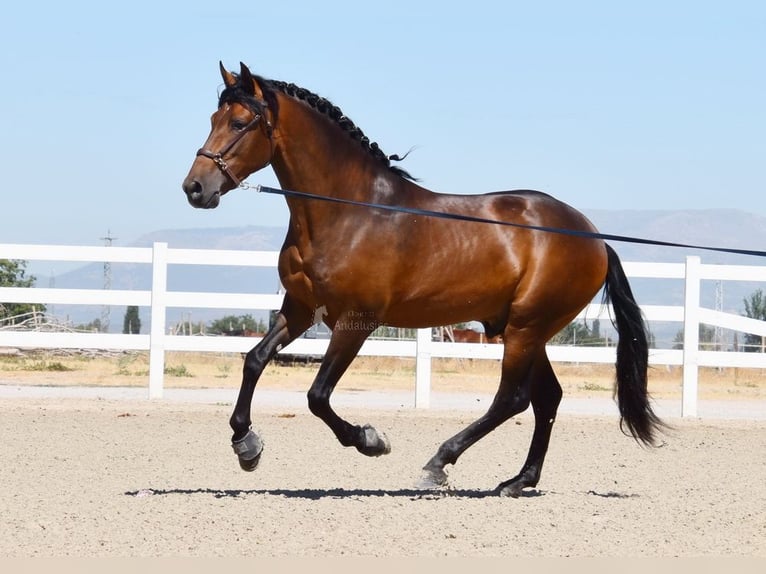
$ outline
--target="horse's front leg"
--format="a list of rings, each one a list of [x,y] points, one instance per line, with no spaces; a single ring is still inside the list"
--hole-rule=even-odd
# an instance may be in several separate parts
[[[260,342],[248,352],[244,361],[242,382],[236,404],[230,419],[230,425],[233,431],[232,446],[239,459],[242,470],[253,471],[257,467],[263,448],[263,441],[251,428],[251,404],[256,385],[263,370],[276,353],[303,333],[311,324],[314,313],[311,309],[293,301],[286,295],[281,309],[277,316],[274,324]]]
[[[335,324],[328,348],[316,377],[308,393],[308,404],[312,413],[324,421],[333,432],[343,446],[352,446],[367,456],[379,456],[390,452],[390,445],[385,435],[377,432],[371,425],[358,426],[350,424],[337,415],[330,405],[330,397],[338,381],[356,356],[364,341],[375,328],[374,324],[366,325],[364,321],[351,320],[347,317],[341,319]]]

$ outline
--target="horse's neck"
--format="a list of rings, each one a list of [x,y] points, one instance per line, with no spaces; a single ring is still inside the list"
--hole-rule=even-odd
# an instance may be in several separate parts
[[[280,116],[272,166],[282,188],[325,196],[342,197],[350,199],[364,199],[374,184],[376,172],[385,170],[385,166],[378,166],[374,158],[330,119],[298,102],[288,98],[280,104]]]
[[[281,102],[272,167],[283,189],[321,196],[371,203],[394,205],[408,204],[425,193],[420,187],[402,179],[328,118],[295,101]],[[359,219],[346,217],[350,212],[336,203],[288,197],[291,233],[296,244],[303,247],[314,241],[320,241],[330,229],[344,226],[359,227]]]

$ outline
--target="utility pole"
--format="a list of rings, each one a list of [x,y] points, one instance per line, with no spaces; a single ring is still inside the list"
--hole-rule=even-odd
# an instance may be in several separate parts
[[[103,286],[104,290],[111,290],[112,277],[111,262],[105,261],[103,265]],[[109,331],[110,317],[110,305],[103,305],[101,313],[101,332],[105,333]],[[100,238],[104,243],[104,245],[108,247],[112,245],[112,241],[118,238],[116,238],[111,236],[111,232],[109,229],[106,236]]]
[[[54,289],[56,281],[55,278],[55,271],[52,270],[49,278],[48,285],[49,289]],[[55,316],[55,305],[48,305],[48,312],[51,318]]]
[[[716,281],[715,296],[715,311],[721,312],[723,308],[723,284],[721,280]],[[723,335],[722,328],[718,325],[714,325],[714,350],[719,351],[723,350]]]

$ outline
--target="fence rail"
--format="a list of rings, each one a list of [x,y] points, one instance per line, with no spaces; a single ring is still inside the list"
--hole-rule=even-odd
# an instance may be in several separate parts
[[[276,267],[278,252],[168,248],[166,243],[157,242],[150,248],[0,244],[0,259],[128,263],[150,264],[152,269],[151,290],[118,290],[0,287],[0,301],[11,303],[114,305],[150,307],[151,333],[143,335],[0,330],[0,347],[35,348],[82,348],[150,351],[148,394],[151,399],[163,397],[165,351],[246,352],[258,341],[254,338],[181,336],[169,334],[166,325],[167,308],[200,308],[271,310],[280,308],[283,295],[173,291],[167,290],[167,269],[169,264]],[[766,282],[766,266],[722,265],[703,265],[699,257],[691,256],[683,263],[624,262],[624,268],[629,277],[676,279],[684,281],[684,306],[643,305],[642,310],[647,320],[679,322],[683,325],[683,350],[651,349],[649,358],[652,365],[677,365],[683,367],[681,416],[697,416],[698,367],[729,367],[766,368],[766,353],[706,351],[699,348],[699,323],[755,334],[766,338],[766,322],[700,307],[700,281],[705,280],[751,281]],[[419,329],[415,341],[367,340],[359,355],[412,357],[416,359],[415,407],[429,407],[431,358],[501,359],[503,346],[494,344],[432,342],[431,329]],[[616,350],[612,347],[578,347],[548,345],[548,354],[552,362],[614,363]],[[292,354],[322,355],[326,350],[327,340],[301,338],[282,351]],[[599,304],[591,304],[577,317],[608,320],[610,310]]]

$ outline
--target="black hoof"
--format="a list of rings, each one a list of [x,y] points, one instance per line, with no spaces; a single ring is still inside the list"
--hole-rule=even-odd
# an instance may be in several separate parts
[[[251,472],[255,470],[260,462],[261,455],[260,453],[254,458],[250,459],[246,459],[242,457],[238,457],[239,463],[241,469],[247,472]]]
[[[516,483],[518,484],[502,484],[497,487],[496,492],[499,496],[503,496],[508,497],[517,498],[521,496],[523,491],[523,485]]]
[[[533,488],[537,485],[537,480],[532,480],[522,474],[508,481],[501,483],[497,488],[495,492],[500,496],[517,498],[523,495],[525,488]]]
[[[254,471],[257,467],[259,463],[263,449],[263,443],[256,433],[251,430],[249,430],[245,437],[237,441],[232,441],[232,448],[238,457],[240,466],[243,470],[250,472]]]
[[[356,447],[358,451],[367,456],[375,457],[390,453],[391,449],[390,443],[384,433],[378,433],[371,425],[366,425],[362,427],[363,435],[363,444]]]

